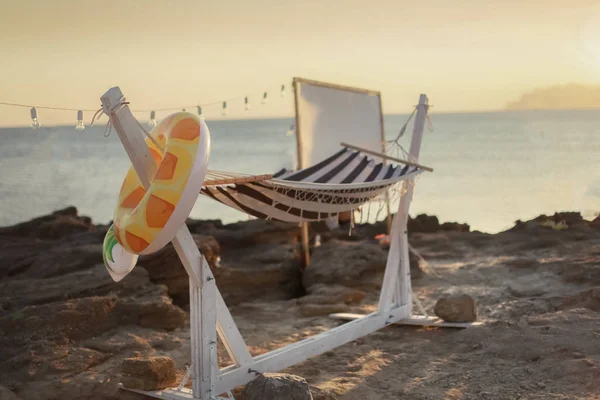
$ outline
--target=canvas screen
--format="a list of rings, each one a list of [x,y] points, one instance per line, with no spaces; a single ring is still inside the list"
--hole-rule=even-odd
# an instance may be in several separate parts
[[[298,79],[296,86],[298,150],[298,168],[305,168],[320,162],[341,149],[340,142],[344,142],[379,152],[382,151],[382,135],[380,98],[378,92],[331,87],[326,84],[305,82]]]

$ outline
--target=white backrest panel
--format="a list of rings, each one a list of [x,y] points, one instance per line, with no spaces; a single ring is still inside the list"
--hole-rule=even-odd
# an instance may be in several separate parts
[[[298,168],[305,168],[311,166],[328,157],[341,149],[340,142],[345,142],[378,152],[382,152],[382,112],[379,92],[348,88],[297,79],[296,84],[297,128],[299,151]]]

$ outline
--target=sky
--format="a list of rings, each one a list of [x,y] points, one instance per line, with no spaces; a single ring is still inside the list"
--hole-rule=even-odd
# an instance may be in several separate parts
[[[135,110],[175,108],[230,99],[228,118],[293,116],[293,96],[279,97],[279,87],[299,77],[382,91],[384,113],[409,113],[421,93],[427,93],[435,112],[477,111],[497,110],[534,88],[573,82],[587,84],[600,84],[600,6],[597,0],[431,0],[423,1],[385,0],[375,1],[353,0],[229,0],[214,1],[198,0],[145,1],[131,0],[48,0],[28,1],[0,0],[0,102],[87,109],[99,109],[99,97],[112,86],[120,86]],[[28,125],[29,109],[0,106],[0,126]],[[41,121],[46,124],[75,122],[75,112],[39,111]],[[207,117],[220,117],[220,104],[203,108]],[[268,91],[271,102],[262,107],[259,102],[263,92]],[[244,111],[243,97],[249,95],[251,111]],[[85,112],[86,124],[92,114]]]

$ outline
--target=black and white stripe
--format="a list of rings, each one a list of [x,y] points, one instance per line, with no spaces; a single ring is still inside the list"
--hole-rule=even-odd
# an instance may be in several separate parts
[[[387,165],[377,163],[362,153],[345,148],[330,157],[315,165],[298,171],[278,171],[271,180],[229,185],[203,186],[201,193],[228,206],[258,218],[298,223],[308,221],[317,221],[336,216],[340,213],[352,210],[380,195],[389,187],[401,180],[413,177],[423,171],[417,167],[405,165]]]

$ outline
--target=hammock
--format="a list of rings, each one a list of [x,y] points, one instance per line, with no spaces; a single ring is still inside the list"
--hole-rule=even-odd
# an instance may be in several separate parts
[[[272,175],[253,176],[214,171],[209,171],[207,178],[201,190],[201,194],[256,218],[295,223],[319,221],[335,217],[341,213],[351,211],[379,196],[392,186],[403,180],[413,177],[422,172],[422,168],[409,165],[387,165],[382,162],[378,163],[363,153],[346,147],[328,158],[313,166],[296,171],[282,170]]]

